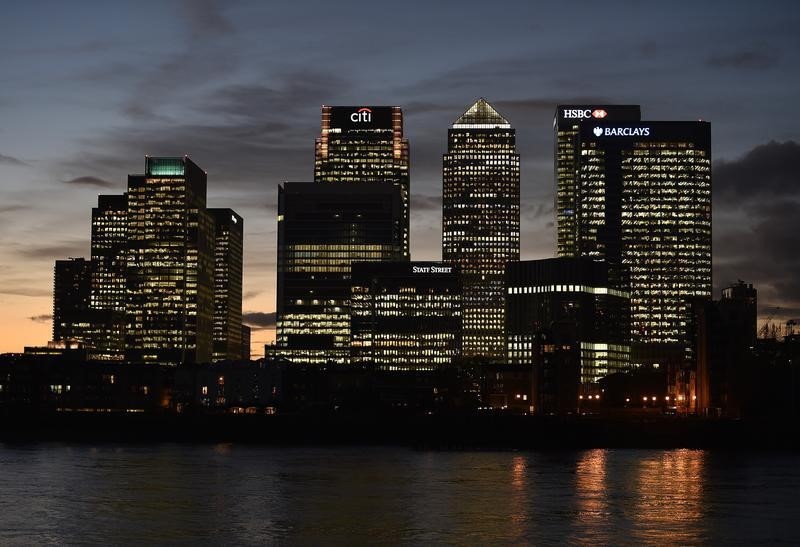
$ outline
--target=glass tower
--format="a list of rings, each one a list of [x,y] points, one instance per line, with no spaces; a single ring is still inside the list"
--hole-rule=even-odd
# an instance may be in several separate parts
[[[580,255],[607,260],[612,268],[621,266],[630,277],[632,362],[637,364],[679,361],[685,350],[691,299],[711,297],[711,147],[710,124],[703,122],[660,122],[616,123],[591,120],[581,123],[578,203],[578,247]]]
[[[519,260],[520,231],[520,173],[519,156],[516,152],[514,128],[485,99],[480,98],[448,129],[448,150],[443,159],[443,218],[442,257],[445,262],[459,266],[463,282],[463,334],[462,349],[464,357],[500,361],[505,360],[504,275],[506,263]]]
[[[576,200],[578,191],[577,184],[579,161],[579,130],[581,121],[587,119],[614,121],[637,121],[641,120],[640,105],[557,105],[554,121],[555,141],[555,163],[554,167],[556,188],[555,197],[555,207],[557,223],[557,256],[578,256],[577,239],[577,218],[578,204]]]
[[[243,271],[243,218],[232,210],[227,208],[213,209],[208,210],[214,221],[214,304],[213,327],[213,360],[239,360],[242,355],[242,293]]]
[[[325,183],[360,182],[388,182],[398,187],[402,203],[402,230],[403,258],[408,260],[410,255],[409,207],[410,203],[409,150],[408,140],[403,137],[403,117],[401,107],[377,106],[322,106],[321,136],[316,139],[314,181]]]
[[[278,214],[278,245],[276,355],[300,364],[348,363],[350,355],[351,283],[351,264],[355,261],[398,261],[404,259],[402,202],[399,187],[391,183],[372,182],[344,184],[290,183],[279,187]]]
[[[146,157],[145,175],[130,175],[128,181],[128,239],[126,309],[126,360],[132,362],[151,362],[165,364],[177,364],[210,361],[212,349],[213,284],[214,259],[213,250],[213,221],[206,208],[206,173],[187,158],[166,158]]]

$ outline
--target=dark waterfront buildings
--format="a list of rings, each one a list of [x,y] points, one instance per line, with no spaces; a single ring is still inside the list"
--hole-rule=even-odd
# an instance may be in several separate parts
[[[398,187],[402,203],[402,238],[403,258],[410,259],[410,231],[409,227],[410,209],[409,143],[403,136],[403,115],[399,106],[322,106],[321,136],[316,139],[314,181],[324,183],[366,182],[375,183],[390,183]]]
[[[53,302],[53,330],[52,335],[54,341],[65,341],[74,340],[85,342],[91,319],[90,306],[92,263],[83,258],[71,258],[67,260],[56,260],[54,271]]]
[[[210,361],[212,352],[212,322],[214,307],[213,285],[214,257],[213,221],[206,208],[206,173],[188,158],[166,158],[146,157],[145,175],[130,175],[128,183],[128,240],[126,314],[126,360],[133,362],[151,362],[175,364]]]
[[[345,184],[286,183],[279,188],[278,211],[278,249],[276,355],[290,359],[293,363],[348,363],[350,354],[350,335],[351,263],[355,261],[397,261],[405,259],[403,202],[401,187],[391,182],[359,182]]]
[[[445,262],[459,266],[463,283],[463,356],[501,362],[505,359],[504,272],[506,264],[519,260],[520,231],[520,183],[519,156],[516,152],[514,128],[482,97],[459,117],[448,131],[448,150],[443,159],[443,214],[442,257]]]
[[[208,209],[214,223],[214,289],[213,338],[213,360],[237,360],[242,358],[242,318],[243,248],[243,218],[229,208]]]
[[[543,390],[562,392],[559,401],[563,399],[563,389],[572,390],[577,398],[578,380],[583,387],[583,394],[594,394],[598,391],[597,382],[601,377],[627,369],[630,357],[630,294],[611,285],[609,278],[609,267],[607,263],[586,258],[562,258],[509,263],[506,270],[506,345],[509,365],[537,366]],[[560,377],[561,388],[551,390],[542,384]],[[567,377],[573,377],[573,373],[562,371],[563,366],[574,370],[574,386],[563,388]],[[552,402],[553,406],[561,408],[563,404]],[[546,375],[548,367],[553,371]],[[574,405],[578,399],[569,402]]]
[[[438,366],[451,364],[460,355],[461,333],[461,282],[457,267],[440,262],[355,262],[352,267],[351,325],[351,363],[356,364],[373,364],[380,368],[389,370],[432,369]]]
[[[637,365],[683,361],[691,299],[711,297],[711,149],[710,124],[703,122],[612,122],[590,119],[580,123],[577,247],[579,255],[608,261],[612,280],[623,288],[626,276],[630,275],[632,362]]]
[[[640,107],[636,105],[557,105],[554,122],[555,140],[555,179],[556,184],[555,205],[557,224],[557,256],[578,256],[577,239],[577,217],[580,204],[578,200],[578,180],[580,141],[579,136],[580,122],[584,120],[637,121],[641,119]]]

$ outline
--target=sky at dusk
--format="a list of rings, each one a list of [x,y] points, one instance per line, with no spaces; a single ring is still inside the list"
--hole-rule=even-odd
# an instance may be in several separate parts
[[[758,288],[761,319],[800,318],[800,31],[800,2],[637,2],[238,2],[234,1],[46,2],[6,3],[0,24],[0,352],[21,351],[24,345],[43,345],[51,336],[53,264],[56,259],[89,255],[90,215],[98,194],[124,193],[128,174],[143,172],[144,156],[188,155],[209,174],[209,207],[232,207],[245,218],[244,311],[253,326],[253,356],[263,355],[263,343],[274,338],[277,186],[283,181],[313,180],[314,139],[320,131],[320,105],[400,105],[411,152],[412,260],[441,258],[441,162],[449,126],[476,98],[484,96],[515,126],[521,162],[522,259],[545,258],[555,254],[553,148],[553,117],[556,103],[640,104],[645,120],[706,120],[712,122],[714,219],[714,291],[741,278]]]

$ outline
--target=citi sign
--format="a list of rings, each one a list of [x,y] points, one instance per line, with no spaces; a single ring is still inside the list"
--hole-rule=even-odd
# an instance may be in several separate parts
[[[596,137],[605,136],[650,136],[650,127],[607,127],[603,128],[599,127],[594,127],[593,132]]]
[[[372,120],[372,110],[368,108],[364,107],[359,109],[355,112],[351,113],[350,120],[355,123],[362,122],[370,123]]]
[[[603,109],[563,109],[563,117],[566,119],[581,119],[591,117],[598,119],[603,119],[607,117],[608,113]]]

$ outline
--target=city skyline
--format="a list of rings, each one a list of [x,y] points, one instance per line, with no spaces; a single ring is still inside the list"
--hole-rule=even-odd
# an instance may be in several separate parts
[[[209,172],[209,207],[231,206],[246,217],[244,294],[251,325],[269,325],[274,306],[275,216],[278,184],[286,180],[310,180],[314,138],[318,132],[318,110],[321,104],[396,104],[404,109],[411,154],[411,248],[413,260],[440,260],[441,157],[446,147],[446,130],[465,105],[484,95],[515,124],[522,165],[522,259],[555,257],[551,117],[557,103],[640,104],[648,119],[704,119],[714,123],[714,293],[741,277],[759,288],[762,318],[794,318],[800,305],[800,283],[791,276],[798,231],[793,212],[797,195],[790,169],[800,154],[791,114],[799,77],[786,70],[798,46],[792,39],[799,9],[786,2],[780,20],[769,12],[713,10],[713,4],[697,8],[704,16],[688,21],[686,5],[663,17],[682,24],[648,37],[648,20],[659,18],[650,8],[626,16],[640,26],[612,47],[599,37],[582,36],[575,46],[548,33],[546,24],[574,14],[544,7],[535,19],[525,6],[510,5],[508,36],[487,50],[444,30],[445,10],[435,6],[420,27],[423,45],[441,46],[450,38],[465,47],[456,55],[443,53],[421,62],[414,46],[402,54],[382,52],[379,60],[348,40],[329,52],[300,56],[290,63],[270,62],[265,50],[260,67],[241,59],[246,51],[259,51],[252,43],[254,21],[264,20],[257,6],[175,5],[189,14],[184,23],[157,21],[149,32],[173,29],[162,51],[130,46],[131,32],[145,24],[133,11],[127,31],[112,37],[102,26],[102,8],[89,4],[74,8],[64,19],[78,18],[78,32],[20,35],[18,29],[32,29],[25,7],[10,13],[3,33],[4,49],[12,53],[0,62],[11,77],[0,97],[0,111],[6,123],[0,134],[0,177],[5,187],[0,223],[3,228],[0,279],[2,306],[0,351],[19,351],[23,345],[43,344],[51,327],[52,261],[90,254],[86,212],[100,194],[122,193],[127,173],[137,171],[142,155],[189,155]],[[238,71],[220,70],[214,85],[201,84],[203,50],[189,55],[186,42],[201,35],[208,39],[208,68],[221,68],[229,58],[239,58]],[[195,94],[158,89],[157,82],[171,70],[192,74]],[[368,23],[349,19],[320,5],[320,12],[364,38],[376,32]],[[681,38],[698,56],[687,65],[670,49]],[[388,35],[391,43],[400,40],[408,14],[401,13]],[[747,35],[734,49],[706,45],[708,31],[723,43]],[[253,333],[253,348],[262,346],[271,330]],[[363,59],[364,71],[340,70],[354,59]],[[608,36],[626,27],[622,21],[606,21]],[[626,54],[603,67],[597,59],[611,59],[616,47]],[[394,63],[402,69],[391,75],[383,66]],[[536,53],[537,46],[550,43],[547,53]],[[107,58],[94,53],[97,48],[111,52]],[[693,85],[681,86],[676,73]]]

